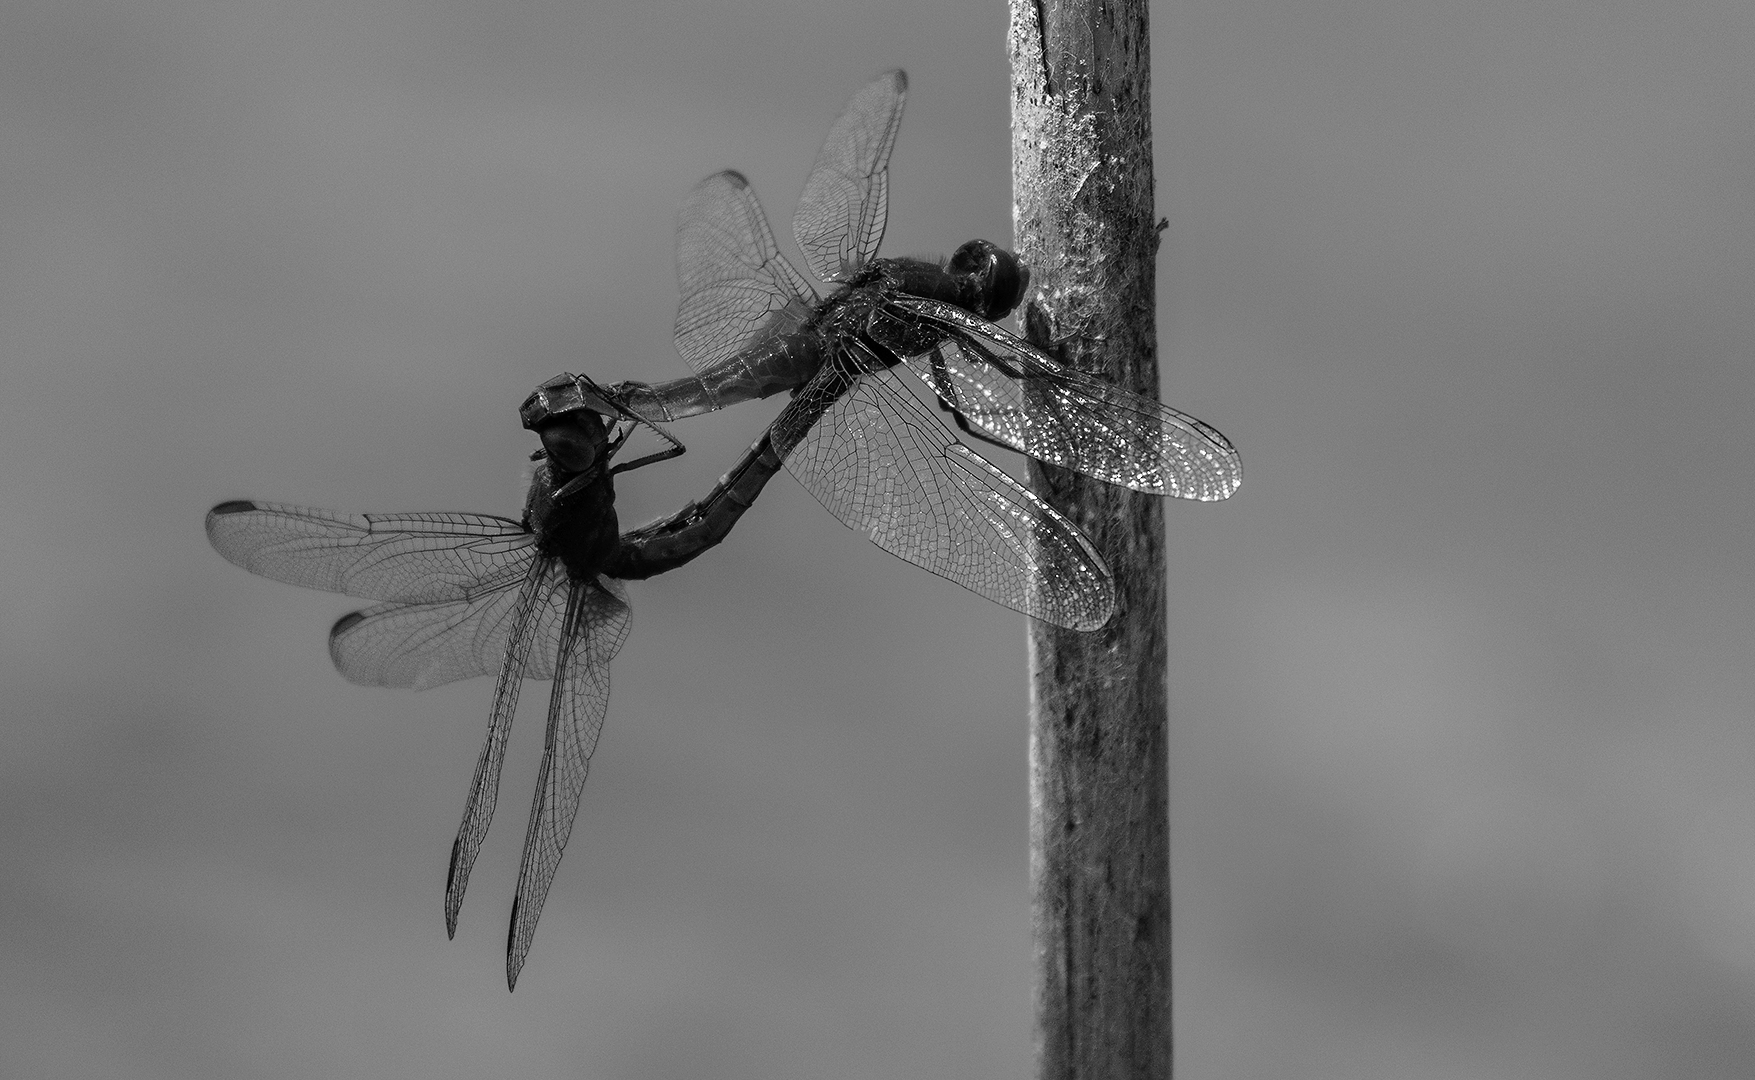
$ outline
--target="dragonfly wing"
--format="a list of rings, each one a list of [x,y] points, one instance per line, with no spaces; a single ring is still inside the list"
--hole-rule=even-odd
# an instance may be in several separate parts
[[[528,631],[531,641],[523,672],[525,678],[548,678],[552,670],[552,646],[560,637],[559,609],[564,599],[566,575],[557,562],[537,557],[534,546],[523,548],[522,559],[500,585],[464,599],[418,604],[388,603],[344,615],[330,631],[330,655],[340,673],[354,684],[422,689],[502,670],[510,642],[519,634],[522,589],[535,563],[544,563]]]
[[[619,650],[629,630],[631,613],[620,584],[601,576],[593,581],[574,581],[569,588],[555,664],[545,745],[508,934],[507,975],[512,988],[527,956],[538,918],[572,829],[592,755],[602,728],[609,692],[609,662]]]
[[[824,281],[846,281],[871,260],[881,241],[887,218],[887,162],[894,144],[903,109],[907,83],[905,73],[895,69],[859,90],[833,125],[814,162],[793,220],[794,236],[812,270]]]
[[[410,604],[461,600],[515,585],[525,570],[534,536],[519,523],[495,516],[454,513],[355,514],[248,501],[219,503],[207,515],[206,528],[212,546],[229,561],[259,575],[279,581],[360,598]]]
[[[962,444],[909,391],[895,372],[871,365],[835,400],[786,457],[786,466],[833,515],[891,553],[1007,607],[1063,627],[1087,631],[1107,623],[1114,609],[1113,579],[1103,560],[1080,530],[1041,499]],[[845,353],[834,363],[850,363]]]
[[[1202,501],[1229,498],[1242,480],[1238,454],[1224,435],[1205,423],[1154,401],[1067,367],[998,326],[951,305],[919,297],[896,297],[878,316],[880,337],[912,334],[916,340],[937,338],[939,344],[905,362],[942,400],[982,434],[1033,457],[1136,490]],[[935,324],[922,334],[919,322]]]
[[[503,658],[495,690],[488,731],[471,784],[465,813],[453,846],[447,877],[445,912],[448,936],[454,937],[458,915],[468,879],[494,812],[509,731],[534,642],[543,636],[538,630],[540,623],[549,622],[557,639],[564,620],[552,618],[556,597],[563,595],[564,572],[558,572],[553,556],[532,559],[510,615]]]
[[[735,363],[739,351],[769,336],[788,333],[802,325],[817,300],[812,287],[781,254],[754,192],[741,174],[728,170],[707,178],[693,189],[680,210],[677,232],[677,269],[681,297],[676,326],[676,347],[695,371],[705,373],[726,363]]]

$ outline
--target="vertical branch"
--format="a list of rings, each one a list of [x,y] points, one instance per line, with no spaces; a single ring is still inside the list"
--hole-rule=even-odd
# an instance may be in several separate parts
[[[1032,624],[1031,845],[1039,1074],[1042,1080],[1166,1080],[1171,1070],[1168,808],[1166,735],[1164,533],[1161,500],[1032,461],[1033,486],[1089,534],[1116,574],[1118,613],[1106,628],[1087,634]],[[1070,365],[1156,399],[1154,225],[1146,0],[1012,0],[1014,242],[1035,278],[1024,316],[1029,338]]]

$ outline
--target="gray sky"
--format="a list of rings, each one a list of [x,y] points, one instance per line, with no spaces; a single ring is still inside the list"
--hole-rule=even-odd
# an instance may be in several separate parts
[[[350,687],[330,668],[323,633],[351,602],[248,577],[207,548],[200,519],[216,500],[249,496],[352,510],[453,509],[516,514],[527,450],[515,408],[533,384],[561,370],[652,380],[684,372],[671,346],[673,210],[700,176],[738,167],[784,223],[827,125],[852,89],[889,66],[913,81],[892,171],[891,255],[1010,235],[1004,5],[761,2],[422,4],[382,0],[130,4],[27,0],[0,12],[0,668],[7,690],[0,728],[0,1075],[137,1078],[443,1077],[764,1078],[1020,1077],[1030,1066],[1023,620],[880,553],[780,478],[724,546],[676,574],[631,587],[636,613],[580,819],[515,996],[503,986],[504,930],[542,723],[532,706],[515,729],[503,808],[451,943],[442,932],[443,869],[486,719],[487,679],[421,694]],[[1755,258],[1755,13],[1746,2],[1200,1],[1153,11],[1164,398],[1226,432],[1243,452],[1246,484],[1228,505],[1169,507],[1177,1048],[1180,1078],[1711,1078],[1755,1074],[1755,572],[1750,571]],[[639,523],[703,493],[773,411],[755,405],[687,424],[690,455],[621,484],[623,520]]]

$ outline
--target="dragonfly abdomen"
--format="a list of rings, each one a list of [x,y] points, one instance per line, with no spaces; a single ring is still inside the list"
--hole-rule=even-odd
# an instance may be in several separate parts
[[[721,542],[782,465],[781,455],[774,449],[770,435],[765,432],[703,499],[674,515],[621,535],[615,555],[603,571],[613,578],[642,580],[675,569]]]
[[[743,401],[764,398],[800,387],[821,367],[826,351],[820,334],[808,329],[769,338],[696,375],[654,385],[628,380],[610,387],[630,411],[650,422],[666,423],[712,411]]]

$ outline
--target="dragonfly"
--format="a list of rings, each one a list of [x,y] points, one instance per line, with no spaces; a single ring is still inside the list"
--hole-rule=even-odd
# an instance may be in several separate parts
[[[665,423],[787,390],[824,405],[809,429],[782,437],[785,465],[834,516],[890,552],[1015,610],[1079,631],[1100,628],[1113,614],[1113,580],[1107,565],[1073,525],[960,441],[907,386],[916,378],[966,435],[1142,492],[1203,501],[1225,500],[1242,481],[1238,453],[1224,435],[1198,419],[1065,366],[993,322],[1015,310],[1028,289],[1029,271],[1014,254],[982,239],[963,244],[946,260],[875,257],[887,223],[889,161],[906,97],[907,75],[895,69],[858,90],[833,125],[814,162],[793,220],[793,235],[812,272],[832,289],[825,297],[783,256],[748,180],[734,170],[717,173],[695,187],[680,210],[676,238],[680,298],[675,347],[697,374],[656,385],[624,381],[613,388],[635,414]],[[783,414],[775,425],[796,424],[802,414]]]
[[[335,621],[328,636],[331,659],[344,678],[361,685],[424,688],[498,672],[489,724],[449,863],[445,907],[447,933],[454,938],[465,888],[494,813],[507,742],[523,679],[552,679],[545,743],[508,930],[507,981],[513,989],[531,947],[536,924],[570,835],[609,699],[609,665],[629,632],[631,611],[622,581],[644,579],[680,567],[721,541],[782,464],[772,425],[704,498],[645,526],[621,533],[614,505],[614,475],[681,454],[682,444],[654,425],[667,447],[631,461],[613,461],[642,420],[615,393],[582,376],[562,375],[541,385],[521,406],[521,420],[542,442],[521,519],[463,513],[354,514],[247,500],[222,501],[205,517],[208,539],[222,557],[262,577],[377,602]],[[789,406],[791,430],[809,428],[808,412],[828,405],[803,393]]]
[[[724,539],[783,462],[839,516],[884,547],[1015,610],[1076,630],[1102,626],[1113,612],[1113,578],[1091,542],[1063,515],[959,442],[890,375],[902,352],[914,363],[926,355],[962,430],[1108,479],[1129,459],[1130,486],[1199,498],[1222,498],[1236,487],[1235,453],[1220,434],[1189,418],[1066,369],[990,323],[1017,305],[1029,275],[1010,253],[973,241],[945,266],[921,260],[871,260],[882,233],[887,144],[875,155],[855,148],[883,116],[892,143],[906,80],[897,72],[862,91],[836,126],[819,160],[800,210],[822,217],[833,200],[812,191],[863,170],[862,195],[843,209],[865,223],[842,233],[863,238],[842,291],[813,307],[811,287],[782,260],[748,184],[733,172],[708,179],[691,197],[678,233],[685,292],[677,340],[701,375],[656,387],[632,382],[600,386],[584,375],[557,375],[524,401],[520,418],[543,442],[521,519],[458,513],[353,514],[245,500],[222,502],[207,514],[208,539],[224,558],[260,576],[377,602],[338,620],[330,630],[330,656],[343,676],[358,684],[421,688],[498,672],[489,725],[451,855],[445,901],[447,933],[454,937],[464,891],[493,814],[510,727],[523,679],[551,679],[547,732],[508,931],[507,980],[514,988],[573,825],[609,698],[608,667],[628,634],[631,611],[622,583],[677,569]],[[664,422],[787,389],[793,398],[705,498],[644,527],[619,532],[612,476],[684,452]],[[640,425],[657,432],[671,448],[627,462],[612,461]],[[1109,468],[1098,467],[1093,437],[1119,440]],[[1214,460],[1189,466],[1190,446],[1205,439]],[[763,319],[737,293],[753,288],[766,298]],[[1048,422],[1062,425],[1058,448],[1039,433]],[[1151,454],[1181,471],[1154,478]],[[738,269],[753,253],[770,261],[769,269]],[[794,225],[801,240],[835,231]],[[1140,451],[1151,438],[1172,448]]]

